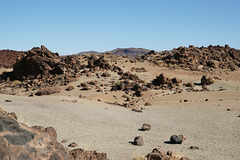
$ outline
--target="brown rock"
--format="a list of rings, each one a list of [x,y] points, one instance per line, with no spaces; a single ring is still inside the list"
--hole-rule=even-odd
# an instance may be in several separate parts
[[[68,147],[76,147],[77,145],[77,143],[73,142],[69,144]]]
[[[151,125],[146,123],[147,124],[143,124],[141,130],[143,131],[147,131],[151,129]]]
[[[42,45],[41,48],[36,47],[31,50],[28,51],[26,56],[14,65],[13,70],[15,78],[21,80],[31,79],[35,79],[38,75],[55,74],[63,74],[64,72],[64,64],[60,62],[62,61],[57,53],[50,52],[46,47]]]
[[[139,136],[135,137],[133,144],[139,146],[145,145],[144,144],[143,137],[142,136]]]
[[[69,86],[65,89],[68,91],[70,91],[74,89],[74,86]]]
[[[194,150],[198,150],[200,148],[196,146],[190,146],[190,149]]]
[[[42,89],[36,92],[35,95],[40,96],[45,95],[49,95],[53,94],[58,93],[60,92],[60,88],[54,87],[52,88],[50,88]]]
[[[191,160],[189,158],[185,157],[181,157],[180,160]]]
[[[146,106],[151,106],[151,103],[149,102],[147,102],[143,105]]]

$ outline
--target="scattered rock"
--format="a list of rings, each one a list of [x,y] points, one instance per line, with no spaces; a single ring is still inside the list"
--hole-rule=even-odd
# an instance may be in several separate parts
[[[142,110],[136,109],[132,109],[132,111],[137,112],[143,113],[142,112]]]
[[[190,146],[190,149],[194,150],[198,150],[200,148],[196,146]]]
[[[186,139],[184,135],[172,135],[170,138],[170,142],[174,144],[182,144],[182,142]]]
[[[180,160],[191,160],[189,158],[185,157],[181,157]]]
[[[76,147],[77,145],[77,143],[73,142],[69,144],[68,147]]]
[[[147,102],[143,105],[146,106],[152,106],[150,102]]]
[[[202,76],[201,80],[201,84],[204,85],[209,85],[214,83],[215,82],[213,78],[207,78],[206,76]]]
[[[65,89],[68,91],[70,91],[74,89],[74,86],[69,86]]]
[[[138,136],[134,138],[134,140],[133,144],[139,146],[145,145],[144,144],[143,137],[142,136]]]
[[[229,109],[228,107],[227,111],[231,111],[230,107]]]
[[[149,131],[151,129],[151,125],[146,123],[147,124],[143,124],[141,130],[144,131]]]
[[[5,102],[12,102],[12,100],[5,100]]]

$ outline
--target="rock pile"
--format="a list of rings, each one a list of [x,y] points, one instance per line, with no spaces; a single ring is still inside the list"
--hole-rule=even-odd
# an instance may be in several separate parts
[[[50,127],[45,128],[40,126],[28,127],[26,125],[19,123],[7,113],[0,108],[0,151],[1,149],[0,159],[29,159],[27,160],[34,159],[38,159],[55,160],[53,159],[62,160],[90,160],[88,159],[97,160],[107,160],[107,157],[105,153],[99,153],[95,151],[85,151],[79,148],[69,151],[63,147],[63,145],[57,141],[57,134],[54,128]]]
[[[157,78],[153,80],[152,83],[155,87],[157,89],[161,88],[162,89],[171,89],[177,86],[179,86],[182,81],[179,79],[175,77],[171,79],[170,77],[169,79],[166,75],[162,73],[161,75],[160,73],[160,75],[156,77]]]
[[[167,66],[171,68],[187,68],[191,70],[206,70],[219,68],[224,69],[229,69],[233,71],[239,68],[240,66],[240,50],[232,48],[227,45],[223,47],[218,45],[219,46],[214,46],[210,45],[207,47],[195,47],[191,45],[188,47],[179,47],[179,48],[167,51],[163,51],[158,53],[154,52],[150,52],[146,55],[136,58],[141,61],[146,60],[151,61],[155,64],[163,66]]]

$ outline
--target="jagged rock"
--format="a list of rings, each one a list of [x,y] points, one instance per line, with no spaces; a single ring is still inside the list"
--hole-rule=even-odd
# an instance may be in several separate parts
[[[181,157],[180,160],[191,160],[189,158],[185,157]]]
[[[143,137],[142,136],[138,136],[134,138],[134,140],[133,144],[139,146],[145,145],[144,144]]]
[[[14,65],[13,70],[15,78],[21,80],[31,79],[35,79],[40,73],[40,75],[53,74],[63,74],[64,72],[64,64],[60,62],[62,61],[57,53],[50,52],[46,47],[42,45],[41,48],[36,47],[31,50],[28,51],[26,56]]]
[[[146,106],[151,106],[151,103],[149,102],[147,102],[143,105]]]
[[[52,88],[50,88],[42,89],[36,92],[35,95],[40,96],[45,95],[49,95],[53,94],[58,93],[60,92],[60,88],[54,87]]]

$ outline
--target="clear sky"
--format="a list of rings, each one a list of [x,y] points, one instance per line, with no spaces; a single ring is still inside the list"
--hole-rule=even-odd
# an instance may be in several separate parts
[[[28,50],[35,46],[39,46],[43,44],[52,51],[62,54],[73,54],[82,51],[96,50],[97,51],[105,51],[117,48],[137,47],[142,48],[153,49],[157,51],[175,48],[181,46],[195,45],[196,46],[221,45],[229,44],[232,47],[240,49],[240,0],[38,0],[0,0],[0,49]]]

